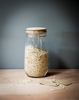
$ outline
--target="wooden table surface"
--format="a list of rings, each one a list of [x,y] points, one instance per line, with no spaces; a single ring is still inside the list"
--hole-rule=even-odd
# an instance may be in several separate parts
[[[3,69],[5,70],[0,70],[0,100],[79,100],[79,69],[65,69],[59,70],[61,69],[55,69],[49,70],[49,72],[46,77],[40,78],[31,78],[26,75],[23,69]],[[39,82],[41,79],[50,80],[52,80],[54,76],[56,78],[58,79],[59,77],[61,80],[65,80],[74,83],[68,86],[67,85],[65,89],[55,91],[51,91],[52,87],[53,88],[52,86],[40,85]]]

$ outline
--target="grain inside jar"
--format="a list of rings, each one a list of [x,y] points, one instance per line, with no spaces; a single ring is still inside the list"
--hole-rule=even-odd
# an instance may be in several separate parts
[[[26,46],[25,49],[25,69],[26,73],[30,76],[36,77],[43,76],[47,70],[48,68],[48,62],[47,64],[48,60],[48,53],[47,52],[32,46]]]

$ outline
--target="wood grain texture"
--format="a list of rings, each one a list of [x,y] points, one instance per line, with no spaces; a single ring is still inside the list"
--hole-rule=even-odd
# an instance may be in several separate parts
[[[65,69],[59,70],[61,69],[55,69],[49,70],[49,72],[46,77],[38,78],[31,78],[26,75],[23,69],[7,69],[3,70],[0,70],[0,100],[79,100],[79,69]],[[66,87],[65,89],[56,91],[51,91],[52,87],[50,86],[40,85],[39,82],[41,79],[45,79],[52,80],[54,76],[57,78],[59,78],[63,80],[69,81],[73,83],[72,85]],[[28,84],[27,80],[32,80]]]

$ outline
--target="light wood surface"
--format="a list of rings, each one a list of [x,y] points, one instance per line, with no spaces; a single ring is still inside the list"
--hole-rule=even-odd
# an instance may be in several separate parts
[[[26,75],[23,69],[3,69],[5,70],[0,70],[0,100],[79,100],[79,69],[65,69],[59,70],[61,69],[55,69],[49,70],[49,72],[46,77],[40,78],[31,78]],[[69,81],[73,83],[72,85],[66,87],[65,89],[56,91],[51,91],[52,87],[51,86],[41,85],[40,86],[39,82],[41,79],[45,79],[52,80],[55,75],[55,78],[59,78],[63,80]]]

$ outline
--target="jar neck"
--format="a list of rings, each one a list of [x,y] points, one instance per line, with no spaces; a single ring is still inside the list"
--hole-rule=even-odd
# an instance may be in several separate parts
[[[46,33],[41,33],[43,34],[37,33],[38,34],[32,33],[26,33],[26,36],[29,37],[46,37]]]

